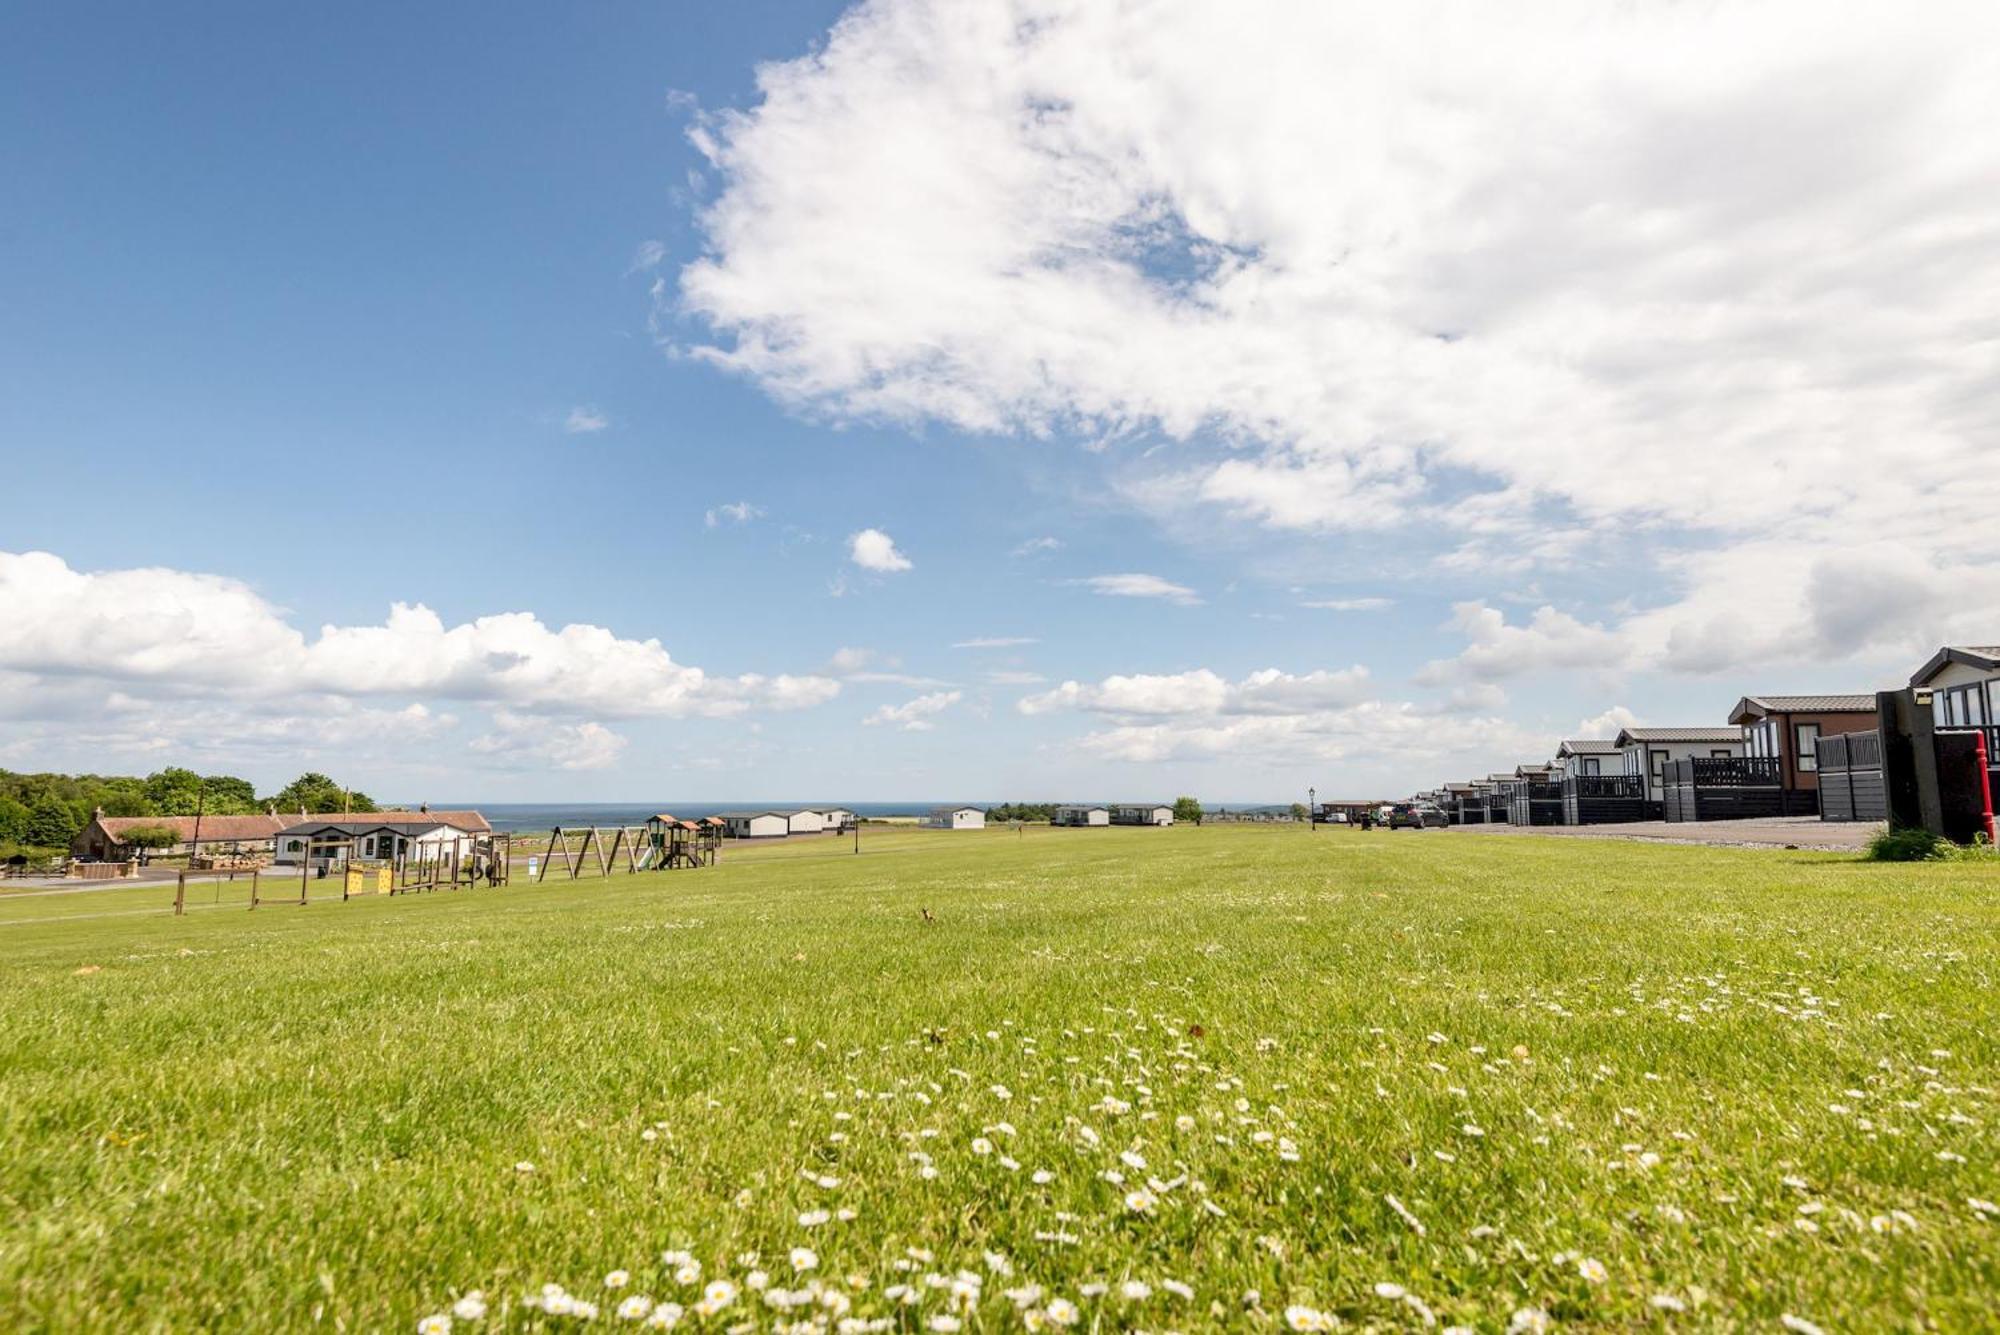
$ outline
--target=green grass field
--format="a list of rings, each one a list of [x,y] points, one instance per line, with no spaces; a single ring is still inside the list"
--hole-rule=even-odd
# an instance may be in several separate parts
[[[411,1330],[458,1307],[455,1331],[649,1320],[695,1329],[1093,1330],[1507,1328],[1993,1329],[2000,1284],[1998,873],[1972,864],[1873,865],[1837,856],[1450,834],[1180,827],[1169,830],[869,833],[858,858],[833,841],[736,851],[713,870],[245,911],[227,886],[171,918],[160,888],[0,899],[0,1328]]]

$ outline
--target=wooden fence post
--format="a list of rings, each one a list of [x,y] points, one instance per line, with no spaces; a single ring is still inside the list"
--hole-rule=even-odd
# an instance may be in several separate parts
[[[259,900],[259,869],[254,867],[251,871],[250,908],[253,912],[258,906]]]
[[[177,873],[177,889],[174,907],[174,911],[177,916],[185,914],[186,871],[182,870]]]

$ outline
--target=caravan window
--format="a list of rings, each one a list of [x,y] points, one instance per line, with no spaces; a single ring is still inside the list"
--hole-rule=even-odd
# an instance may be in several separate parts
[[[1797,759],[1797,766],[1800,772],[1815,772],[1817,768],[1816,751],[1820,733],[1820,725],[1816,723],[1800,723],[1795,726],[1795,748]]]

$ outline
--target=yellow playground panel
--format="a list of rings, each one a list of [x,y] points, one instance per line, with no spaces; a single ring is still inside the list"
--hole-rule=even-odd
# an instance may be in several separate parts
[[[349,863],[345,869],[345,894],[350,896],[372,892],[386,895],[392,892],[392,867],[387,862],[371,866],[362,866]]]

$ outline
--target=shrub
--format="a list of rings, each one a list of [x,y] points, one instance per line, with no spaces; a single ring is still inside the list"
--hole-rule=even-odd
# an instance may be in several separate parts
[[[1942,837],[1926,829],[1919,828],[1887,829],[1869,842],[1867,855],[1870,860],[1892,862],[1904,862],[1938,860],[1951,856],[1954,846]]]

